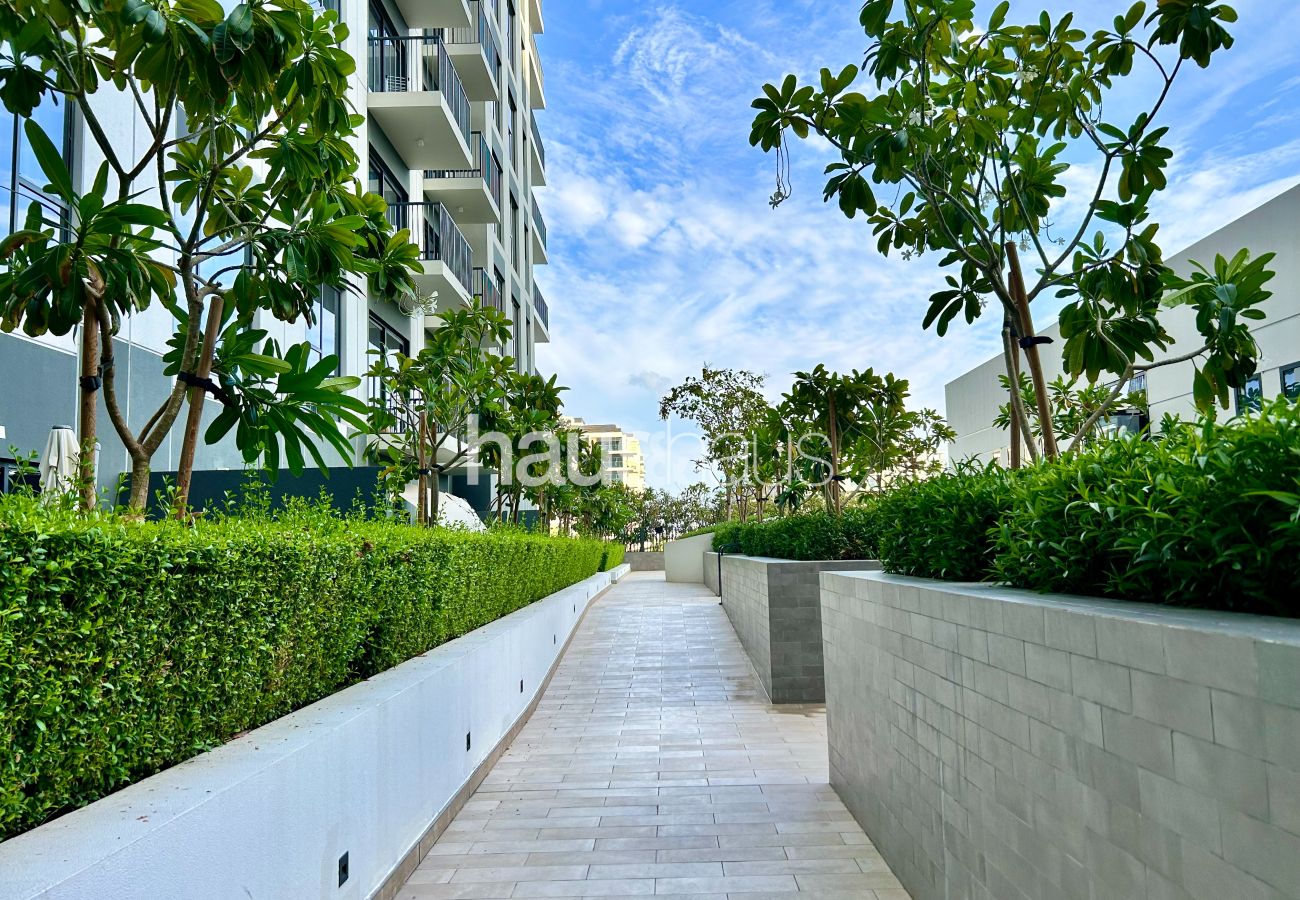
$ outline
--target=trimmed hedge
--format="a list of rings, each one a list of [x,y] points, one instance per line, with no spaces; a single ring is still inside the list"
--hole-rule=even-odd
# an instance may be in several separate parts
[[[967,466],[897,488],[880,497],[874,513],[879,517],[881,563],[886,573],[953,581],[979,581],[988,578],[994,560],[993,531],[1011,508],[1012,485],[1018,477],[992,464],[985,468]]]
[[[608,572],[622,564],[624,560],[626,550],[624,545],[617,543],[610,543],[605,545],[605,548],[600,565],[600,572]]]
[[[810,513],[752,523],[728,522],[714,526],[713,548],[722,552],[803,561],[877,559],[880,522],[873,505],[853,506],[837,518],[825,512]]]
[[[1225,424],[1211,422],[1167,428],[1159,441],[1131,439],[1105,442],[1084,453],[1038,469],[1013,488],[1011,510],[996,533],[996,577],[1012,585],[1043,591],[1091,595],[1119,599],[1300,618],[1300,406],[1282,401],[1257,414]]]
[[[173,523],[129,523],[107,516],[83,519],[19,497],[0,500],[0,747],[0,839],[109,793],[511,613],[597,572],[607,555],[603,543],[510,532],[480,534],[415,528],[397,523],[343,520],[314,513],[253,520],[226,519],[189,526]]]

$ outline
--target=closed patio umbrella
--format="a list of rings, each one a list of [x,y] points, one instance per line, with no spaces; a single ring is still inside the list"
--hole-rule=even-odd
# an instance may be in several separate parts
[[[73,430],[68,426],[56,426],[51,430],[40,464],[40,486],[42,493],[51,496],[66,492],[72,489],[76,478],[78,461],[79,449]]]

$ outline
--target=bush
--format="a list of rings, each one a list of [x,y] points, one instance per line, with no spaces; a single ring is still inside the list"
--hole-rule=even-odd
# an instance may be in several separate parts
[[[111,516],[84,518],[19,497],[0,500],[0,747],[0,839],[39,824],[49,817],[84,804],[508,614],[597,572],[607,551],[601,542],[512,533],[475,534],[290,511],[279,518],[224,519],[196,524],[125,522]]]
[[[986,467],[963,466],[930,479],[900,486],[883,495],[877,503],[880,560],[885,571],[895,574],[955,581],[979,581],[988,578],[993,565],[994,531],[1009,509],[1014,476],[993,464]]]
[[[1283,400],[1256,415],[1229,423],[1169,426],[1158,440],[1129,439],[1106,442],[1054,465],[1040,468],[1014,487],[1011,508],[998,534],[996,576],[1014,585],[1044,591],[1093,595],[1128,600],[1300,617],[1300,408]]]
[[[608,543],[605,547],[600,566],[600,572],[608,572],[622,564],[624,559],[626,550],[624,545],[617,543]]]
[[[873,503],[849,508],[838,518],[822,511],[751,523],[729,522],[715,526],[713,548],[719,552],[804,561],[815,560],[851,560],[876,558],[878,543],[878,522]]]

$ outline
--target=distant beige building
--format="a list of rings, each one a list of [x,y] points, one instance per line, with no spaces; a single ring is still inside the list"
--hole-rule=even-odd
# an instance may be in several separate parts
[[[602,474],[610,484],[623,484],[632,489],[641,490],[645,488],[645,466],[639,439],[613,424],[589,424],[580,418],[565,418],[565,426],[580,430],[587,439],[601,446],[603,459]]]

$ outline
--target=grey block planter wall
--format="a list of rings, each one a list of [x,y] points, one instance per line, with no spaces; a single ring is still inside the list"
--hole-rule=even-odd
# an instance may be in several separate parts
[[[832,784],[915,900],[1017,900],[1143,898],[1165,900],[1300,899],[1300,621],[1038,595],[989,586],[953,585],[886,575],[823,574],[822,601]]]
[[[724,554],[722,564],[721,601],[772,703],[821,703],[825,700],[819,578],[823,571],[863,571],[881,568],[876,561],[795,561]],[[716,577],[716,556],[711,554],[706,564],[712,563]]]
[[[664,555],[662,551],[627,551],[624,558],[624,562],[629,565],[632,571],[663,571],[665,567],[664,560]]]
[[[715,596],[720,596],[720,591],[718,555],[716,552],[708,551],[703,554],[703,582],[712,592]]]

